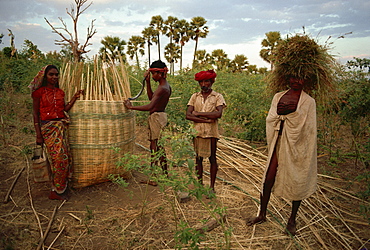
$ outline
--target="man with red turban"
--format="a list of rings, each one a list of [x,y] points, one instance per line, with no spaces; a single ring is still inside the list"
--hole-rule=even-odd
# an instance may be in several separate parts
[[[161,132],[167,123],[167,113],[165,113],[165,109],[168,103],[169,99],[171,95],[171,88],[169,84],[166,79],[166,74],[168,70],[166,64],[159,60],[152,63],[149,69],[145,72],[144,76],[146,80],[147,93],[150,103],[145,105],[139,106],[133,106],[128,98],[124,103],[127,109],[142,111],[149,111],[150,114],[148,119],[150,148],[153,156],[159,151],[163,150],[163,154],[161,156],[159,160],[162,168],[165,173],[167,173],[167,161],[165,153],[163,148],[158,144],[158,140],[160,137]],[[151,87],[150,80],[150,73],[152,74],[152,78],[154,81],[159,83],[157,89],[153,92]],[[151,164],[152,166],[156,163],[152,161]]]
[[[217,75],[212,69],[207,71],[202,71],[196,74],[195,75],[195,80],[198,81],[201,91],[193,94],[189,100],[186,115],[186,119],[190,120],[194,122],[194,128],[197,132],[197,136],[194,139],[194,147],[196,154],[196,169],[199,181],[203,183],[202,179],[203,171],[203,158],[208,157],[211,165],[210,171],[211,175],[210,187],[213,193],[215,193],[215,188],[214,188],[218,167],[216,159],[217,140],[219,139],[218,120],[222,115],[223,110],[226,106],[225,100],[221,94],[214,91],[211,89]]]

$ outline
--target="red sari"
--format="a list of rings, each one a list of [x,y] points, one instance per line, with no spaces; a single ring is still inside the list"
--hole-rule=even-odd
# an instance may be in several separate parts
[[[67,130],[68,126],[68,121],[64,113],[64,92],[58,88],[52,89],[45,87],[41,87],[33,92],[31,96],[40,98],[41,131],[47,150],[51,167],[51,179],[53,188],[58,194],[62,194],[66,190],[69,178],[71,178],[72,170],[72,158],[70,153]]]

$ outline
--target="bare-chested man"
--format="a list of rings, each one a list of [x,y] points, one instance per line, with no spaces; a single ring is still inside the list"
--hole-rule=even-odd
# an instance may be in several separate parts
[[[141,111],[149,111],[150,114],[148,120],[149,129],[149,133],[150,149],[153,155],[163,148],[158,144],[158,140],[160,136],[161,131],[167,123],[167,113],[165,113],[165,109],[168,103],[169,99],[171,95],[171,88],[169,84],[166,79],[166,74],[168,70],[166,64],[159,60],[152,63],[148,71],[146,71],[144,76],[146,80],[147,93],[150,103],[145,105],[139,106],[132,106],[130,100],[125,100],[124,105],[129,109]],[[163,171],[167,172],[167,161],[166,156],[164,153],[159,160]],[[153,92],[151,87],[150,80],[150,73],[152,74],[152,78],[154,81],[159,83],[157,89]],[[152,166],[156,163],[155,162],[151,162]]]

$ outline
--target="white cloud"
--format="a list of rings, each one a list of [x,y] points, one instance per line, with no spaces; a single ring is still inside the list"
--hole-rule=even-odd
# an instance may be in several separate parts
[[[208,20],[209,32],[207,38],[200,40],[200,49],[206,49],[209,54],[214,49],[222,48],[228,55],[231,60],[237,54],[243,54],[248,57],[249,63],[262,67],[268,65],[258,56],[261,48],[260,42],[268,31],[280,31],[282,36],[303,31],[301,26],[305,26],[306,32],[325,41],[329,36],[338,37],[349,32],[353,32],[348,39],[334,41],[337,53],[343,58],[350,58],[361,55],[369,57],[370,31],[368,24],[370,20],[370,1],[354,0],[350,1],[338,0],[323,1],[317,0],[298,1],[288,0],[277,0],[273,1],[265,0],[258,1],[236,0],[205,0],[201,1],[191,0],[170,0],[154,2],[150,0],[93,0],[93,4],[81,15],[79,23],[79,32],[81,42],[85,39],[87,26],[95,19],[95,27],[98,33],[91,39],[92,43],[90,57],[97,52],[100,46],[100,40],[105,36],[118,36],[126,41],[133,35],[141,35],[141,31],[149,25],[152,16],[159,15],[166,19],[169,15],[190,21],[192,17],[201,16]],[[0,49],[9,45],[7,29],[11,29],[15,35],[16,46],[20,49],[25,39],[29,39],[43,51],[61,50],[58,46],[54,45],[54,40],[60,38],[51,29],[44,20],[45,16],[53,25],[61,26],[58,16],[62,18],[67,24],[69,29],[72,28],[72,22],[66,12],[66,8],[70,9],[72,1],[58,0],[14,0],[10,1],[0,0],[0,31],[4,36]],[[188,61],[192,59],[194,45],[191,40],[185,47],[184,55]],[[167,41],[167,37],[162,37],[163,41]],[[153,46],[153,56],[155,50]]]

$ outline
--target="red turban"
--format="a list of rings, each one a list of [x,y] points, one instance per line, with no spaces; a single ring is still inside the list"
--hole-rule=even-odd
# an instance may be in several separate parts
[[[166,67],[164,68],[149,68],[150,73],[151,72],[155,72],[158,71],[159,72],[163,72],[167,73],[168,72],[168,68]]]
[[[216,74],[214,71],[215,70],[209,70],[207,71],[200,71],[199,73],[195,74],[195,80],[199,82],[200,81],[205,80],[209,80],[209,79],[213,81],[213,83],[217,75]]]
[[[167,68],[165,63],[160,60],[156,60],[158,61],[154,61],[150,66],[149,70],[151,73],[156,72],[162,72],[164,73],[164,77],[165,79],[168,71],[168,68]]]

